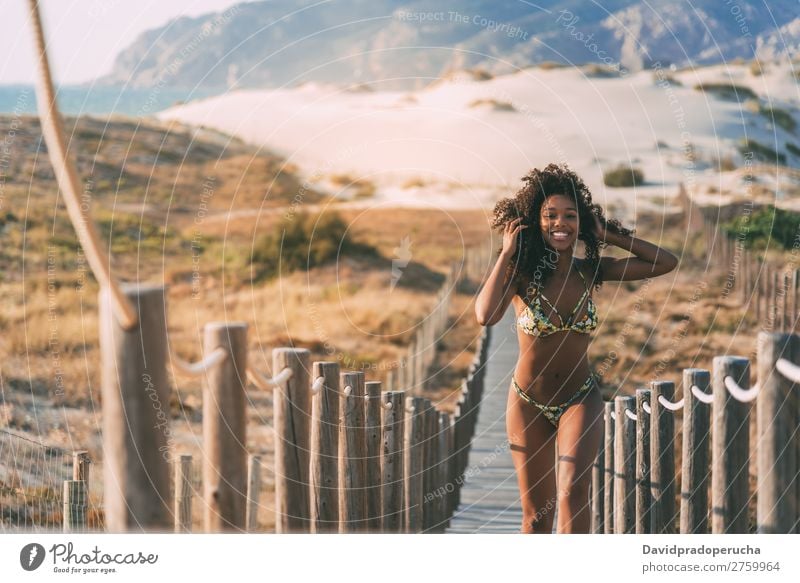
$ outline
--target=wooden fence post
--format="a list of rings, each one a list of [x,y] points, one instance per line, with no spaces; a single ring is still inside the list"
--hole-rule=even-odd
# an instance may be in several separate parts
[[[254,454],[250,454],[248,458],[247,485],[247,490],[246,499],[247,499],[245,523],[247,532],[256,532],[258,525],[258,514],[261,483],[261,456]]]
[[[650,403],[650,389],[637,389],[635,394],[636,434],[635,454],[636,458],[635,477],[636,486],[635,503],[635,534],[649,534],[651,530],[651,506],[652,502],[651,493],[651,484],[650,417],[644,409],[644,403]]]
[[[721,356],[713,358],[713,409],[712,452],[712,534],[733,533],[748,533],[749,467],[749,404],[740,402],[731,396],[724,383],[724,377],[729,376],[741,387],[745,389],[749,388],[750,366],[748,359],[734,356]]]
[[[626,410],[634,411],[635,403],[635,398],[631,396],[616,396],[615,401],[615,437],[614,468],[615,480],[614,484],[615,518],[614,532],[618,534],[633,533],[635,529],[635,445],[636,433],[635,422],[625,414]]]
[[[63,482],[63,532],[85,532],[87,522],[87,496],[86,483],[82,480],[67,480]]]
[[[425,399],[418,397],[407,397],[406,402],[404,457],[405,478],[404,485],[405,511],[405,530],[409,533],[420,533],[423,529],[423,513],[422,508],[424,492],[423,479],[423,473],[425,426]]]
[[[363,532],[366,527],[366,459],[366,442],[364,398],[365,392],[365,380],[364,373],[360,371],[342,372],[340,383],[343,393],[341,403],[341,427],[339,449],[340,468],[339,483],[339,504],[340,532]]]
[[[675,389],[673,381],[652,381],[650,403],[651,410],[650,421],[651,496],[652,503],[650,532],[654,534],[674,534],[676,530],[677,515],[675,501],[676,482],[675,461],[675,417],[673,412],[666,409],[658,402],[661,397],[670,402],[674,401]]]
[[[275,500],[276,512],[275,527],[277,533],[310,532],[309,472],[310,468],[310,430],[311,402],[309,377],[310,365],[310,351],[306,349],[276,348],[273,352],[273,375],[278,376],[286,367],[292,371],[292,375],[273,389],[274,430],[275,434]]]
[[[107,532],[124,532],[130,530],[169,530],[173,522],[170,491],[170,388],[165,364],[167,355],[165,300],[164,288],[160,286],[123,284],[122,291],[138,312],[138,323],[128,332],[119,323],[113,311],[110,292],[104,288],[99,292],[99,315],[103,414],[104,488],[104,507]]]
[[[204,374],[203,416],[203,438],[204,526],[206,532],[244,531],[246,527],[246,484],[247,476],[246,421],[247,324],[242,322],[211,322],[204,327],[204,350],[207,355],[222,346],[229,356]]]
[[[365,399],[366,451],[365,466],[366,488],[365,492],[366,502],[366,518],[365,529],[369,532],[380,532],[382,523],[381,516],[382,512],[381,493],[381,460],[382,426],[381,381],[370,381],[365,383],[366,389]]]
[[[603,489],[604,493],[603,504],[604,509],[603,530],[605,534],[614,534],[614,495],[615,483],[614,476],[615,466],[614,462],[615,440],[615,421],[614,417],[615,401],[608,401],[604,403],[605,430],[604,439],[604,461],[603,465],[604,469],[604,485]]]
[[[310,499],[310,529],[312,533],[339,532],[339,419],[340,409],[339,364],[335,362],[314,362],[312,378],[316,379],[323,378],[321,386],[312,396],[312,414],[310,444],[310,468],[309,477],[311,486]]]
[[[404,531],[404,467],[405,407],[405,393],[401,391],[384,392],[383,430],[381,467],[382,485],[382,532],[399,533]]]
[[[423,532],[430,532],[436,521],[435,512],[436,508],[434,495],[436,458],[437,454],[436,440],[438,421],[438,414],[430,401],[426,398],[424,413],[425,434],[423,452]]]
[[[760,332],[757,339],[757,364],[760,389],[757,398],[757,486],[757,533],[786,534],[792,533],[799,517],[798,500],[795,489],[798,478],[798,464],[796,443],[798,439],[797,411],[798,407],[798,386],[775,368],[776,362],[782,358],[794,363],[800,362],[800,337],[789,334],[779,334]]]
[[[192,472],[192,456],[189,454],[181,454],[175,464],[174,485],[175,483],[174,510],[174,525],[176,533],[188,533],[192,531],[192,499],[193,495]]]
[[[600,444],[599,450],[592,467],[591,499],[592,511],[590,532],[594,534],[602,534],[604,531],[604,518],[605,474],[604,470],[605,448],[605,438]]]
[[[449,453],[447,439],[448,431],[450,424],[450,419],[448,413],[439,411],[437,421],[437,430],[435,446],[437,450],[436,458],[439,465],[435,468],[436,476],[435,484],[436,504],[436,514],[435,532],[444,533],[447,523],[447,503],[448,467]]]
[[[683,370],[683,437],[682,450],[680,528],[680,534],[706,534],[708,530],[708,504],[710,424],[711,406],[702,402],[694,396],[691,387],[696,386],[702,393],[710,394],[710,371],[702,369],[691,368]]]

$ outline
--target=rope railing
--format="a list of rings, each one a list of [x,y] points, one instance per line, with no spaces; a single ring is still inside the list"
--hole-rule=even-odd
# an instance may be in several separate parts
[[[743,403],[747,403],[755,400],[759,392],[759,385],[757,384],[749,389],[744,389],[738,385],[734,379],[729,376],[725,376],[724,381],[725,386],[732,397]]]
[[[713,371],[692,368],[683,370],[683,397],[675,400],[675,384],[669,381],[651,381],[649,389],[638,389],[634,396],[617,396],[605,406],[605,438],[592,467],[591,496],[592,533],[752,533],[750,504],[756,501],[756,533],[795,533],[800,527],[800,469],[795,462],[800,451],[800,422],[796,410],[799,366],[784,356],[800,353],[800,335],[761,332],[757,339],[758,382],[751,387],[741,386],[735,379],[749,380],[751,371],[749,359],[733,356],[714,357]],[[674,461],[675,436],[682,435],[680,475]],[[756,441],[751,441],[750,418],[756,412]],[[750,477],[754,472],[758,478],[754,487]],[[677,422],[682,423],[682,432],[675,431]],[[672,414],[680,409],[682,417]],[[755,473],[750,464],[758,465]]]
[[[292,378],[293,372],[290,368],[286,368],[274,377],[268,377],[254,366],[248,364],[247,371],[247,376],[259,389],[266,390],[279,386],[291,378]]]
[[[112,276],[109,269],[110,261],[106,254],[101,251],[100,237],[92,220],[84,211],[80,203],[80,190],[77,170],[69,156],[64,135],[63,123],[59,112],[54,90],[42,24],[37,0],[28,0],[30,15],[35,38],[38,70],[36,95],[42,130],[48,150],[48,154],[53,165],[60,190],[63,194],[69,217],[75,230],[84,253],[90,266],[102,289],[110,290],[115,314],[124,329],[129,330],[138,324],[138,315],[130,301],[122,292],[119,285]]]
[[[188,377],[196,377],[201,376],[220,364],[228,357],[228,351],[222,347],[217,348],[200,361],[193,363],[183,360],[174,353],[170,345],[170,360],[175,366],[176,370]]]

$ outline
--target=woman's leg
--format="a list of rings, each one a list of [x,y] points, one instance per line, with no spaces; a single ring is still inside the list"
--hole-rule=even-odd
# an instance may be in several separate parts
[[[592,466],[597,454],[604,430],[603,419],[604,407],[602,397],[598,389],[594,387],[581,399],[567,408],[560,417],[557,434],[558,454],[558,516],[557,533],[588,533],[590,529],[591,508],[588,497],[592,474]]]
[[[555,472],[555,445],[556,429],[544,416],[539,409],[526,402],[517,394],[512,385],[507,402],[506,423],[511,455],[516,471],[523,513],[522,533],[552,533],[553,519],[557,502]]]

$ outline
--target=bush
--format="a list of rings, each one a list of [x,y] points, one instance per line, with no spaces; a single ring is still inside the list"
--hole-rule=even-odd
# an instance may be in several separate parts
[[[768,245],[772,247],[778,245],[785,249],[791,249],[800,230],[800,213],[769,206],[761,208],[747,216],[742,216],[722,225],[722,230],[732,238],[741,238],[746,248],[752,248],[765,249]]]
[[[254,246],[251,262],[255,272],[255,279],[259,280],[271,278],[279,274],[287,274],[297,270],[307,270],[336,260],[339,256],[349,254],[376,255],[375,248],[354,241],[347,231],[347,225],[338,213],[328,212],[313,216],[304,212],[299,214],[286,227],[283,232],[272,232],[262,235]]]
[[[741,141],[738,146],[740,152],[744,157],[750,152],[756,160],[767,162],[785,164],[786,160],[785,154],[779,152],[754,140],[748,138]]]
[[[704,91],[712,94],[722,99],[737,101],[743,101],[747,99],[757,99],[757,94],[748,87],[734,84],[724,83],[701,83],[694,86],[694,89]]]
[[[640,169],[636,168],[619,165],[616,169],[609,170],[604,173],[604,185],[612,187],[625,187],[638,186],[644,184],[644,177],[643,173]]]

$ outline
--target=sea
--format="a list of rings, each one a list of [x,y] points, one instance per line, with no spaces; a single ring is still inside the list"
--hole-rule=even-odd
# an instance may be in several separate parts
[[[215,90],[211,89],[131,88],[108,86],[97,87],[69,85],[57,87],[57,99],[61,113],[69,116],[88,115],[111,115],[115,114],[136,117],[145,117],[175,105],[224,93],[224,89]],[[0,85],[0,115],[20,115],[37,114],[36,90],[33,85],[15,84],[17,85]]]

